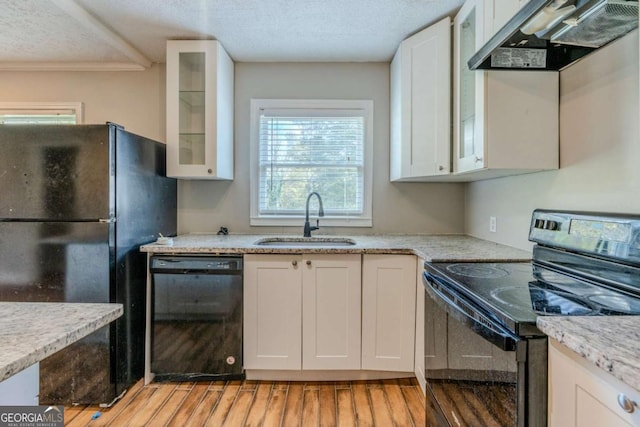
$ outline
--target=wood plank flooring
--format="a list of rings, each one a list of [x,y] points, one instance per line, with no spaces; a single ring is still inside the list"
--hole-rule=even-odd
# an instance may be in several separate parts
[[[315,426],[340,426],[421,427],[425,425],[424,397],[415,378],[393,380],[338,382],[279,382],[257,381],[226,381],[183,383],[153,383],[143,387],[142,381],[135,384],[120,401],[110,408],[100,408],[96,406],[75,406],[65,407],[65,426],[216,426],[238,427]]]

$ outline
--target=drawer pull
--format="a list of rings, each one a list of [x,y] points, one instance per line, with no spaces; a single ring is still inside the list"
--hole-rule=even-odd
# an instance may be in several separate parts
[[[620,406],[625,412],[629,413],[633,413],[637,404],[626,396],[624,393],[620,393],[617,398],[618,402]]]
[[[306,263],[309,267],[312,263],[311,260],[307,260]]]
[[[298,263],[297,260],[293,260],[292,263],[293,266],[297,266]]]

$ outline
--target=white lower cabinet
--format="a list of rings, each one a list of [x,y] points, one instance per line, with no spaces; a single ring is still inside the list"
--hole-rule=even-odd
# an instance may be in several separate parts
[[[244,255],[244,369],[280,370],[360,369],[360,349],[361,255],[304,255]]]
[[[343,371],[357,379],[361,378],[357,371],[366,370],[414,373],[416,291],[416,256],[407,255],[316,254],[277,255],[273,254],[246,254],[244,260],[244,369],[256,371]]]
[[[302,286],[301,255],[244,255],[244,330],[243,341],[245,369],[271,369],[284,370],[301,369],[302,341]]]
[[[553,339],[549,339],[549,427],[571,427],[594,426],[621,427],[640,425],[640,409],[636,405],[640,403],[640,391],[634,389],[623,383],[608,373],[592,364]],[[625,411],[621,405],[628,401],[630,412]]]
[[[302,368],[314,370],[327,369],[337,370],[350,369],[360,369],[361,347],[361,255],[325,255],[303,256],[302,277]]]
[[[414,372],[416,296],[416,257],[411,255],[363,255],[362,337],[362,369],[409,372]]]

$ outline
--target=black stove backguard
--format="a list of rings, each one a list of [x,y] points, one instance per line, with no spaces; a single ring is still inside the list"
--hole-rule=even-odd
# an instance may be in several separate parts
[[[640,267],[640,216],[634,215],[576,212],[562,212],[543,210],[534,210],[532,217],[529,235],[529,240],[540,246],[564,250],[574,254],[579,254],[623,264]],[[534,252],[534,261],[536,256]]]

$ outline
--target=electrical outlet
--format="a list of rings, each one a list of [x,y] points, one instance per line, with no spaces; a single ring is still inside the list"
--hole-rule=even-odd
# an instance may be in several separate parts
[[[494,233],[497,232],[497,218],[494,216],[490,216],[489,221],[489,231]]]

